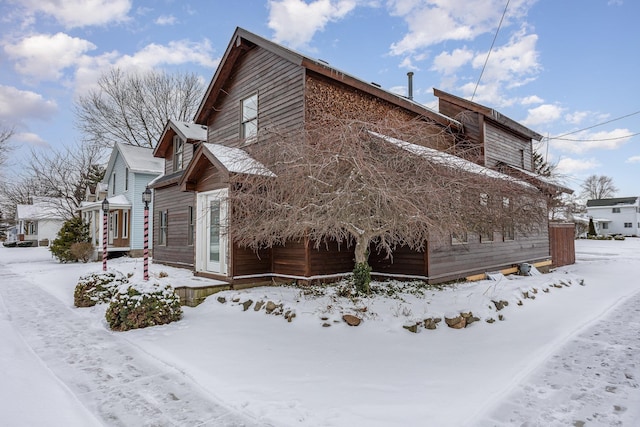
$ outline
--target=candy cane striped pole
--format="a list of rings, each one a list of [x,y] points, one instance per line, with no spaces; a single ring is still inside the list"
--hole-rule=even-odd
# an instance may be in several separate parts
[[[105,271],[107,270],[107,244],[108,222],[108,213],[107,211],[103,211],[103,242],[102,259],[102,263],[103,265],[102,270]]]
[[[146,282],[149,278],[148,267],[148,250],[149,228],[149,207],[147,202],[145,202],[144,215],[144,254],[143,252],[144,260],[144,270],[143,268],[144,279]]]

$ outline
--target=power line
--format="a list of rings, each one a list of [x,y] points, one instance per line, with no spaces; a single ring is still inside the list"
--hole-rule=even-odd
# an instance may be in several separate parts
[[[559,140],[577,142],[599,142],[617,140],[621,139],[630,138],[634,136],[640,135],[640,132],[632,134],[618,137],[607,138],[601,139],[578,139],[562,138],[558,137],[552,138],[550,139]]]
[[[640,110],[632,113],[616,118],[600,123],[581,129],[553,137],[547,139],[560,139],[563,137],[580,132],[587,130],[619,120],[638,114],[640,114]],[[638,135],[636,134],[632,135],[629,136],[631,136]]]
[[[488,62],[491,52],[493,48],[506,13],[508,7],[511,0],[507,0],[505,7],[495,34],[483,66],[479,77],[470,100],[473,101],[480,82]]]

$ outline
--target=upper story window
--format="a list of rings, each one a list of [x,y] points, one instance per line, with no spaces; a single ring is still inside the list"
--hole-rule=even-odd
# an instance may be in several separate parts
[[[620,211],[621,213],[620,208],[612,208],[612,213],[620,213]]]
[[[243,139],[251,139],[256,138],[258,126],[258,94],[254,94],[241,100],[241,122],[240,137]]]
[[[183,170],[184,154],[184,142],[178,135],[174,135],[173,140],[173,171]]]
[[[125,168],[125,175],[124,188],[126,192],[128,190],[129,182],[129,169],[127,168]]]
[[[115,195],[116,191],[116,176],[115,171],[112,175],[111,190],[112,190],[111,193],[113,195]]]

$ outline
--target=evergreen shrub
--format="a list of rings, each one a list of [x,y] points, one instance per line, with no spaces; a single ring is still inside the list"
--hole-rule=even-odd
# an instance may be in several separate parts
[[[151,326],[166,324],[181,319],[182,313],[179,297],[171,286],[152,281],[142,283],[134,283],[124,284],[119,287],[111,300],[106,313],[106,320],[112,330],[123,331]]]

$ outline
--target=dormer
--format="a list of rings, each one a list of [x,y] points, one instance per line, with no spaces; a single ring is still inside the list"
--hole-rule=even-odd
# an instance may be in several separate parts
[[[166,124],[158,143],[153,153],[154,157],[165,158],[164,175],[181,174],[192,159],[194,151],[201,142],[206,142],[207,138],[207,127],[202,125],[191,123],[177,121],[170,119]]]

